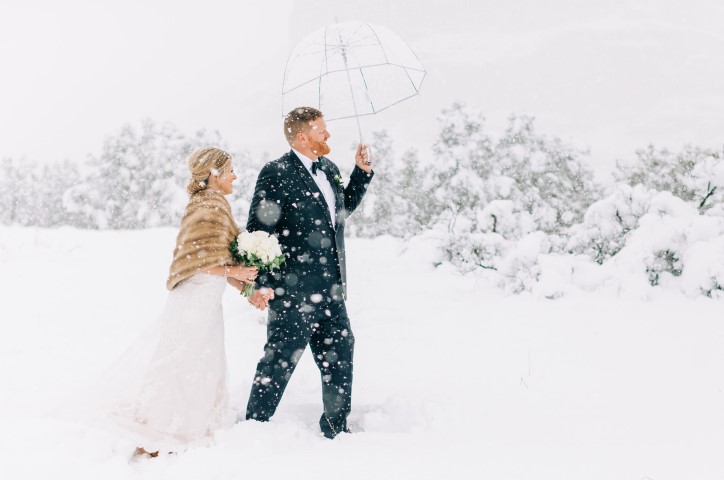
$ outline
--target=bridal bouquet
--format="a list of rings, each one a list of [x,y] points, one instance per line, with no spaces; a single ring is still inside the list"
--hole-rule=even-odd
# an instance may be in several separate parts
[[[233,257],[239,264],[247,266],[256,266],[260,274],[278,269],[285,260],[285,256],[282,253],[280,245],[276,237],[263,231],[257,231],[253,232],[243,232],[231,244],[229,249]],[[249,297],[254,291],[254,286],[246,284],[242,293],[245,297]]]

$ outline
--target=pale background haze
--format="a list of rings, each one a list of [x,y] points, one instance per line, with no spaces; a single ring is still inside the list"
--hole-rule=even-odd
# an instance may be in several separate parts
[[[329,22],[359,20],[390,27],[412,47],[428,70],[421,95],[376,116],[363,118],[364,131],[386,128],[393,136],[397,153],[416,145],[425,160],[438,133],[437,115],[457,99],[482,110],[492,131],[501,130],[511,112],[536,115],[539,130],[591,150],[591,163],[600,175],[609,172],[616,158],[631,159],[634,150],[649,143],[676,148],[687,142],[715,148],[724,142],[724,5],[714,1],[513,1],[509,2],[449,0],[339,2],[330,0],[257,2],[207,1],[184,2],[158,1],[61,2],[5,0],[0,7],[0,155],[48,161],[83,158],[100,150],[104,136],[115,132],[126,122],[137,124],[143,117],[172,122],[188,133],[203,128],[218,130],[233,147],[276,156],[288,148],[281,135],[281,82],[287,55],[298,39]],[[330,122],[333,152],[343,164],[357,135],[354,121]]]

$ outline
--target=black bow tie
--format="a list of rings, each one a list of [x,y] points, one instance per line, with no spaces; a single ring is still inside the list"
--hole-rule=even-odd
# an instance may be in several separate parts
[[[312,164],[311,170],[313,175],[316,175],[317,171],[317,170],[321,170],[321,162],[319,161],[314,161]]]

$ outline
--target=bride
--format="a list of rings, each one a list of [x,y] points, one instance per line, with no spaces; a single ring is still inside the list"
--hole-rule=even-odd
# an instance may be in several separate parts
[[[208,442],[214,431],[224,425],[228,398],[222,305],[221,300],[227,282],[239,290],[257,276],[257,268],[235,265],[229,251],[229,245],[240,232],[232,216],[230,205],[224,197],[232,192],[232,183],[236,178],[229,154],[217,148],[207,147],[193,152],[187,160],[191,176],[187,188],[190,198],[181,222],[167,284],[170,291],[165,307],[156,322],[152,348],[148,349],[146,364],[134,373],[139,381],[132,392],[124,392],[129,398],[121,405],[116,405],[111,414],[115,420],[136,434],[142,445],[136,449],[133,456],[157,456],[159,448],[168,451]]]

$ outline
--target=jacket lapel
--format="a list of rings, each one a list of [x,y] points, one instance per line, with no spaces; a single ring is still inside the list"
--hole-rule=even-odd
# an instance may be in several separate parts
[[[325,214],[327,222],[332,228],[334,231],[335,227],[332,223],[331,216],[326,202],[319,188],[309,172],[302,162],[292,150],[290,152],[290,156],[299,174],[305,183],[311,195],[318,204]],[[335,206],[338,202],[337,195],[335,188]]]

